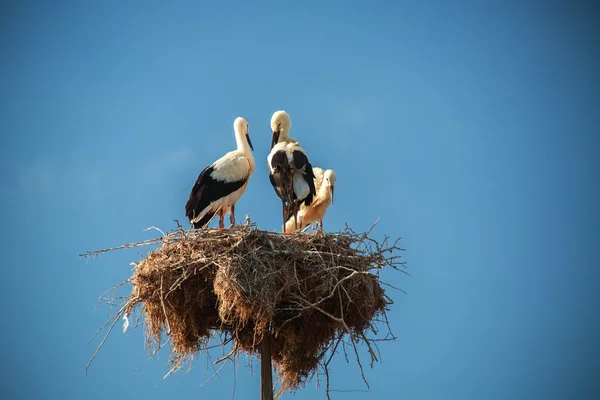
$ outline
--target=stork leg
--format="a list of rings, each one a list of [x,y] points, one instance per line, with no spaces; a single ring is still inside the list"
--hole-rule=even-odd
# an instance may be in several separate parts
[[[219,213],[219,228],[223,229],[224,227],[224,212],[221,210]]]
[[[231,206],[230,215],[230,227],[233,227],[235,224],[235,218],[234,213],[235,205],[233,205]]]
[[[286,227],[285,229],[286,223],[286,218],[285,220],[286,214],[285,210],[286,212],[285,200],[282,199],[282,204],[283,222],[283,230],[284,234],[286,231]]]
[[[294,222],[294,226],[296,232],[298,228],[297,223],[297,217],[295,203],[292,210],[293,212]]]
[[[294,224],[295,222],[295,231],[299,230],[298,229],[297,211],[298,211],[297,203],[295,201],[293,204]]]
[[[321,232],[323,232],[323,220],[320,220],[319,223],[319,227]]]

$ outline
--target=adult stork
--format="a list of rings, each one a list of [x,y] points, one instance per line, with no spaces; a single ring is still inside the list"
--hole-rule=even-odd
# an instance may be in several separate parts
[[[333,205],[334,191],[336,179],[335,171],[329,169],[324,171],[320,168],[313,167],[313,171],[315,176],[315,181],[316,193],[311,204],[307,206],[302,203],[297,214],[297,226],[293,217],[290,217],[286,223],[286,232],[292,232],[315,222],[319,225],[321,232],[323,229],[323,218],[330,204]]]
[[[229,211],[231,227],[235,224],[235,204],[242,196],[254,171],[254,159],[252,155],[253,148],[248,131],[248,123],[244,118],[238,117],[234,122],[234,127],[237,149],[226,154],[207,167],[201,172],[192,189],[185,208],[186,214],[194,228],[201,228],[211,220],[216,213],[219,217],[219,227],[224,228],[224,217]]]
[[[273,114],[271,121],[272,136],[271,149],[268,159],[269,177],[275,191],[282,201],[284,233],[287,231],[285,227],[286,222],[291,216],[295,220],[300,204],[310,205],[316,192],[315,187],[313,170],[306,153],[299,144],[297,140],[288,135],[291,128],[291,120],[286,111],[278,111]]]

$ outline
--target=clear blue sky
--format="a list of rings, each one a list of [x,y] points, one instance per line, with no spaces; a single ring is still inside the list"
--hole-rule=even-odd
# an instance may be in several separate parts
[[[4,258],[0,295],[3,306],[1,397],[26,399],[187,398],[230,398],[233,388],[233,368],[201,390],[196,389],[212,372],[202,356],[190,372],[180,371],[165,380],[167,351],[136,370],[147,359],[142,330],[113,333],[85,378],[82,371],[98,342],[86,342],[110,314],[106,306],[94,311],[98,295],[130,274],[129,262],[140,259],[144,249],[108,254],[88,263],[76,257],[81,252],[152,238],[157,233],[142,231],[152,225],[172,230],[174,218],[184,221],[184,206],[195,177],[209,163],[234,148],[233,121],[238,115],[248,119],[258,167],[237,209],[239,221],[248,213],[261,229],[280,228],[280,203],[269,184],[265,165],[270,141],[269,119],[274,110],[286,109],[293,119],[292,133],[309,153],[314,165],[337,170],[336,203],[326,217],[325,228],[338,231],[345,223],[364,231],[381,215],[375,236],[401,236],[412,279],[395,273],[384,276],[409,294],[391,293],[396,303],[389,314],[398,342],[383,345],[384,362],[367,371],[371,392],[334,393],[336,399],[585,399],[600,395],[600,260],[599,171],[600,59],[599,10],[582,2],[411,2],[223,2],[211,7],[207,2],[53,2],[3,2],[0,12],[0,153]],[[364,389],[355,366],[338,357],[332,372],[334,389]],[[236,373],[236,399],[258,398],[258,377],[243,360]],[[312,383],[296,394],[295,399],[323,398],[323,390]]]

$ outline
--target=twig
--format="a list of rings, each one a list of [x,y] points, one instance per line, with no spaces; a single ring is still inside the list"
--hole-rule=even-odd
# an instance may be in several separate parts
[[[329,391],[330,393],[330,380],[328,367],[332,359],[336,352],[337,348],[341,341],[342,337],[340,336],[335,343],[335,344],[328,359],[324,364],[324,369],[326,377],[326,387],[325,391],[327,399],[330,400]]]
[[[118,317],[116,318],[113,317],[114,320],[111,325],[105,336],[88,362],[85,368],[84,375],[87,375],[87,372],[92,362],[98,354],[100,350],[106,341],[111,332],[115,325],[120,319],[121,314],[124,312],[125,306],[123,306],[119,312],[117,314]],[[97,333],[93,335],[95,337]]]
[[[223,363],[219,369],[208,379],[201,385],[196,388],[199,389],[206,385],[207,384],[215,377],[217,377],[219,372],[225,367],[226,363]]]
[[[144,232],[151,230],[156,230],[162,234],[164,239],[166,235],[162,230],[154,226],[152,226],[150,227],[145,229]]]
[[[236,353],[238,348],[238,344],[236,343],[231,351],[225,356],[216,360],[214,363],[215,365],[223,361],[230,359],[230,357]]]

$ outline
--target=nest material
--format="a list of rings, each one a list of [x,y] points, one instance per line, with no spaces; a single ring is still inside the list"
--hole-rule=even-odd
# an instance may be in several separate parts
[[[211,335],[219,331],[229,333],[235,342],[233,352],[244,351],[250,354],[258,354],[263,335],[271,334],[272,357],[279,374],[282,391],[297,388],[315,373],[328,351],[334,349],[343,337],[349,337],[356,353],[356,343],[365,342],[373,361],[377,357],[366,334],[376,320],[383,320],[390,301],[381,285],[375,270],[388,266],[398,269],[400,256],[394,254],[394,250],[402,250],[395,244],[379,243],[369,238],[367,234],[356,234],[348,228],[340,233],[282,234],[264,231],[247,226],[239,226],[229,229],[209,229],[187,232],[182,230],[165,235],[161,246],[138,263],[131,279],[132,293],[122,310],[128,314],[141,304],[149,343],[158,347],[165,332],[170,337],[175,369],[194,356],[197,351],[207,348]]]

